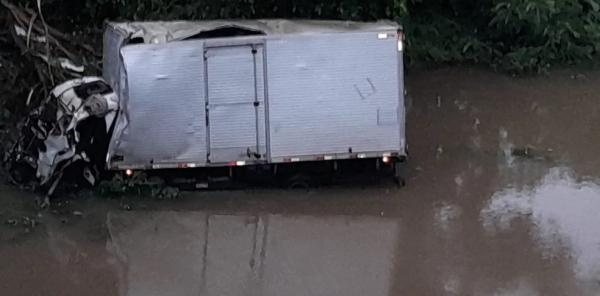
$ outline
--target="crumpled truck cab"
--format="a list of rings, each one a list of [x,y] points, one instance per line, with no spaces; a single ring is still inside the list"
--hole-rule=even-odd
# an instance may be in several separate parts
[[[109,140],[119,105],[118,98],[109,85],[100,77],[85,77],[67,81],[55,87],[47,98],[36,108],[29,115],[21,124],[21,133],[19,139],[6,155],[5,163],[9,164],[9,171],[14,182],[22,184],[33,182],[45,189],[49,196],[66,174],[73,183],[75,178],[93,185],[97,184],[100,176],[100,171],[105,168],[106,156]],[[72,168],[76,176],[69,174]]]

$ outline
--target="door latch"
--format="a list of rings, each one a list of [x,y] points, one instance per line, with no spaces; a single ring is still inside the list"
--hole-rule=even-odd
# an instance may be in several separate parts
[[[252,158],[253,157],[256,159],[260,159],[261,157],[261,155],[259,153],[251,151],[250,147],[248,147],[246,153],[248,158]]]

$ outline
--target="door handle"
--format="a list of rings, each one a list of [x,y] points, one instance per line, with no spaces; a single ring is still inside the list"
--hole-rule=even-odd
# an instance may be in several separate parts
[[[252,158],[253,157],[257,159],[260,159],[261,157],[262,156],[258,153],[251,150],[250,147],[248,147],[246,153],[248,158]]]

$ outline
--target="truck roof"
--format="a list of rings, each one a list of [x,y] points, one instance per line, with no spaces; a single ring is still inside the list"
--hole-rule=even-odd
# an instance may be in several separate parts
[[[398,23],[392,21],[384,20],[373,22],[361,22],[330,20],[300,20],[278,19],[255,19],[253,20],[220,20],[198,21],[160,21],[138,22],[107,22],[108,26],[121,32],[132,38],[141,37],[145,43],[163,43],[181,40],[193,37],[203,32],[208,32],[221,29],[233,28],[265,35],[312,34],[361,31],[388,31],[402,29]]]

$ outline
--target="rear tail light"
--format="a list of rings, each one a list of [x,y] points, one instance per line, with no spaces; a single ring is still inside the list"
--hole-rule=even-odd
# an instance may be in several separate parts
[[[238,160],[240,161],[231,161],[227,163],[227,165],[232,167],[237,166],[244,166],[246,165],[246,161],[242,160]]]

